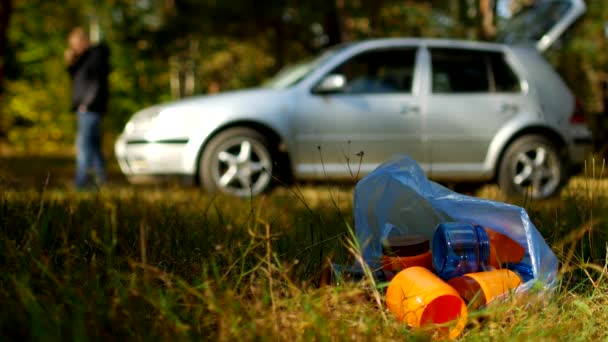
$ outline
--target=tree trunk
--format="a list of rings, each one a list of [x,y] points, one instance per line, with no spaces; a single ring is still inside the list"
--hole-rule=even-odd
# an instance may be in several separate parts
[[[6,65],[8,50],[8,32],[9,20],[13,9],[12,4],[12,0],[0,0],[0,95],[3,91],[3,82],[5,75],[6,71]]]
[[[345,0],[335,0],[336,13],[337,19],[338,24],[340,28],[340,42],[348,42],[353,40],[352,29],[350,21],[347,15],[346,2]]]
[[[490,40],[495,36],[496,32],[496,28],[494,22],[494,12],[496,7],[494,3],[498,0],[480,0],[479,4],[480,22],[480,29],[482,38],[486,40]]]
[[[275,44],[275,53],[277,70],[279,70],[284,66],[285,62],[285,27],[281,21],[274,21]]]
[[[370,24],[370,33],[371,37],[376,37],[380,36],[380,24],[381,20],[380,13],[384,5],[384,0],[377,0],[370,2],[366,2],[367,7],[366,9],[369,14]]]
[[[340,14],[337,7],[336,2],[331,2],[330,9],[326,15],[325,20],[325,31],[327,35],[328,39],[327,45],[332,46],[338,44],[342,42],[342,34],[341,19]]]

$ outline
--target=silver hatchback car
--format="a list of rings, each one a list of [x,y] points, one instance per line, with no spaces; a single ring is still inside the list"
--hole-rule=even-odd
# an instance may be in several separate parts
[[[560,77],[541,55],[586,9],[582,0],[545,1],[513,18],[500,44],[451,40],[393,38],[368,40],[333,47],[317,57],[287,68],[258,88],[190,98],[146,108],[133,115],[115,144],[115,151],[122,171],[129,177],[141,175],[185,175],[197,180],[205,189],[243,196],[256,195],[268,189],[275,179],[282,177],[317,180],[350,179],[366,174],[391,156],[405,153],[417,160],[431,179],[448,182],[497,182],[506,194],[525,194],[533,198],[544,198],[557,194],[568,178],[572,167],[582,164],[591,142],[591,134],[571,92]]]

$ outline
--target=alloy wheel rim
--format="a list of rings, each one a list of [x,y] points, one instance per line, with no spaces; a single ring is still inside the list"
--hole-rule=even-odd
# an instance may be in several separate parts
[[[228,141],[220,146],[215,156],[212,171],[214,182],[221,191],[239,196],[243,196],[256,195],[260,193],[267,187],[271,180],[271,166],[272,168],[271,156],[265,147],[257,141],[248,139],[239,138]]]
[[[553,151],[544,146],[533,146],[517,154],[512,163],[512,182],[520,194],[527,194],[536,199],[545,198],[555,192],[559,185],[560,181],[560,172],[558,158]]]

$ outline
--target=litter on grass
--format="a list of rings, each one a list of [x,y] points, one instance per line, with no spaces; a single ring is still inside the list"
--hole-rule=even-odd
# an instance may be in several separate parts
[[[527,293],[532,287],[550,292],[556,287],[558,264],[557,259],[522,207],[459,194],[429,180],[418,164],[408,156],[400,156],[382,164],[357,184],[354,197],[355,232],[364,261],[378,280],[392,280],[387,289],[387,306],[397,319],[413,327],[429,324],[441,324],[437,331],[439,337],[454,338],[461,334],[467,314],[467,307],[474,309],[511,294]],[[338,271],[354,273],[356,279],[361,264],[348,267],[335,266]],[[455,322],[448,329],[445,324],[448,320]]]

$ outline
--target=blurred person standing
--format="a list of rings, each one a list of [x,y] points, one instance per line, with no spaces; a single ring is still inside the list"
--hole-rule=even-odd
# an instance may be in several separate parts
[[[86,32],[83,28],[77,27],[72,30],[68,38],[68,47],[65,53],[65,59],[72,82],[71,110],[75,111],[77,115],[76,162],[76,171],[75,184],[78,189],[86,188],[89,182],[88,172],[91,167],[95,170],[97,185],[105,184],[106,179],[105,162],[101,150],[101,125],[102,117],[107,108],[108,97],[109,49],[103,45],[92,46]]]

